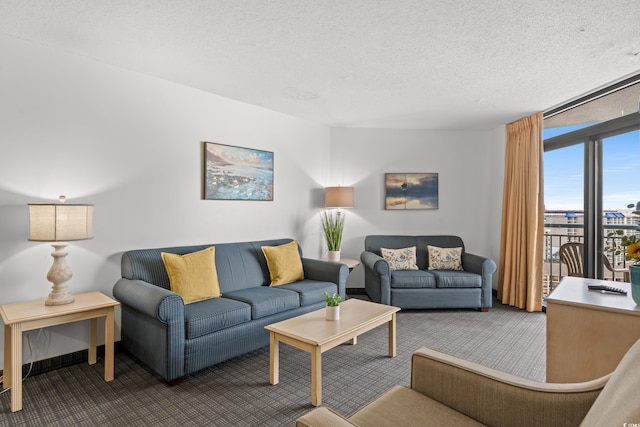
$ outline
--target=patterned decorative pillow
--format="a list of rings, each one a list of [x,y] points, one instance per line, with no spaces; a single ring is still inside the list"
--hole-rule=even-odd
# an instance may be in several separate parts
[[[463,270],[461,261],[462,247],[448,248],[444,248],[427,245],[428,255],[428,270]]]
[[[391,270],[418,270],[416,254],[416,246],[399,249],[393,249],[381,248],[382,257],[389,263]]]

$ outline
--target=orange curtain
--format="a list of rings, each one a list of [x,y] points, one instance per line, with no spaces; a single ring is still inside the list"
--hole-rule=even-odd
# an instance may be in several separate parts
[[[544,218],[543,177],[543,165],[542,112],[507,125],[504,186],[502,217],[499,274],[498,297],[503,303],[530,311],[541,311],[542,301],[543,236]]]

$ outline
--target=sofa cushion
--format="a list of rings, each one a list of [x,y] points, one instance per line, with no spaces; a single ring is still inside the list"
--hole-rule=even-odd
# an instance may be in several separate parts
[[[184,307],[185,329],[185,339],[192,339],[229,327],[250,321],[251,319],[251,309],[250,305],[232,299],[224,298],[214,298],[193,303]]]
[[[391,288],[436,288],[436,279],[433,273],[422,270],[395,270],[391,272]]]
[[[268,316],[277,313],[296,308],[300,306],[300,301],[299,294],[291,290],[283,289],[279,287],[272,287],[260,286],[226,293],[222,296],[246,303],[251,306],[251,318],[256,319]]]
[[[380,248],[382,257],[388,262],[391,270],[418,270],[416,255],[416,246],[406,248],[396,249]]]
[[[215,247],[212,246],[203,250],[183,255],[179,255],[165,252],[161,252],[161,256],[169,278],[171,291],[180,295],[183,299],[185,304],[189,304],[194,302],[217,297],[221,295],[215,263]]]
[[[337,287],[336,283],[311,280],[305,279],[305,280],[289,284],[279,286],[279,289],[284,289],[294,291],[299,294],[300,302],[300,306],[308,306],[325,300],[324,291],[332,294],[337,292]]]
[[[481,275],[464,271],[450,270],[431,270],[429,272],[435,276],[436,286],[438,288],[480,288],[482,284],[482,279]]]
[[[428,267],[429,270],[463,270],[461,261],[462,247],[445,248],[428,245],[428,256],[429,260]]]
[[[300,255],[298,248],[298,244],[295,240],[289,243],[277,246],[262,246],[262,250],[267,262],[271,281],[270,286],[276,286],[284,284],[291,283],[304,279],[304,272]]]
[[[397,426],[433,426],[437,427],[462,426],[481,426],[484,425],[418,392],[403,386],[394,386],[390,390],[349,417],[349,421],[357,426],[380,427],[392,425]]]

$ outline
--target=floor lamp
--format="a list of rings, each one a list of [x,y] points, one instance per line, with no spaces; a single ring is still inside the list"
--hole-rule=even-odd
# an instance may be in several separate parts
[[[60,196],[60,204],[29,204],[30,224],[29,241],[35,241],[52,242],[54,250],[51,254],[53,258],[53,264],[47,275],[47,279],[54,284],[48,297],[45,301],[45,305],[61,305],[74,302],[74,298],[70,291],[67,283],[72,277],[72,273],[66,261],[67,252],[65,250],[68,241],[84,240],[93,238],[93,205],[83,204],[65,204],[66,196]]]

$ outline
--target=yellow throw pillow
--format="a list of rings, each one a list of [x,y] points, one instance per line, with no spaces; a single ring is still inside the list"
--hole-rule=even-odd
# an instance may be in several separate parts
[[[169,277],[171,290],[181,296],[186,304],[221,296],[221,295],[215,263],[215,248],[213,246],[203,250],[183,255],[172,254],[164,252],[160,253]]]
[[[302,263],[298,249],[298,242],[295,240],[289,243],[277,246],[264,246],[261,248],[265,256],[269,270],[271,282],[270,286],[276,286],[295,282],[304,279],[304,273]]]

